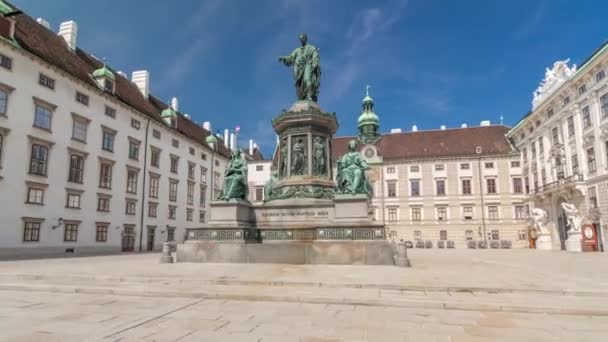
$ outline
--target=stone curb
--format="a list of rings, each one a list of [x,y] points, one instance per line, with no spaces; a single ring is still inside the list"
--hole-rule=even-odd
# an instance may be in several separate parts
[[[591,297],[608,297],[608,291],[594,291],[523,289],[480,287],[438,286],[428,286],[384,284],[362,283],[336,283],[316,282],[294,281],[270,281],[223,279],[182,279],[176,280],[169,277],[140,276],[118,277],[88,276],[69,275],[63,276],[36,275],[20,274],[8,275],[0,275],[0,280],[52,280],[59,279],[63,281],[68,280],[81,280],[98,281],[119,282],[123,283],[127,282],[156,283],[163,282],[166,286],[175,283],[184,284],[193,283],[201,285],[234,285],[247,286],[292,287],[313,287],[336,288],[372,289],[402,291],[427,292],[444,292],[449,294],[456,293],[487,294],[541,294],[574,296]]]
[[[0,284],[0,291],[46,292],[53,293],[107,295],[153,297],[195,298],[236,300],[243,301],[287,302],[292,303],[351,305],[382,307],[390,307],[468,311],[496,312],[537,313],[561,315],[598,316],[608,316],[608,310],[594,309],[575,309],[551,307],[514,305],[463,303],[454,303],[438,301],[433,302],[408,300],[392,301],[376,299],[331,298],[325,297],[277,295],[254,295],[199,291],[185,292],[151,290],[147,289],[131,289],[88,287],[60,286],[30,286],[15,284]]]

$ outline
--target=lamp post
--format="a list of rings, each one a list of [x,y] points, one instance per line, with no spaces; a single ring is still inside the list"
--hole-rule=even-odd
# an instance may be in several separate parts
[[[211,150],[211,158],[210,179],[210,186],[211,200],[215,199],[214,198],[214,183],[213,185],[214,177],[214,169],[215,159],[214,161],[215,154],[215,150],[217,143],[217,138],[212,134],[211,134],[206,138],[206,142],[208,146]]]

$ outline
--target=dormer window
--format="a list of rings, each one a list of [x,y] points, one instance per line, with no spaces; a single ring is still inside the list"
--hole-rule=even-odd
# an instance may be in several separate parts
[[[95,80],[100,88],[108,92],[113,93],[115,92],[115,76],[113,72],[109,69],[104,64],[102,68],[95,70],[92,74],[93,79]]]

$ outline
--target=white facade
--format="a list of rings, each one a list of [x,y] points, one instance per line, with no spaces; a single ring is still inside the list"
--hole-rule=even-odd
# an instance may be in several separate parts
[[[74,77],[5,39],[0,40],[0,104],[0,256],[73,252],[80,253],[155,249],[168,238],[180,242],[184,237],[184,228],[204,226],[213,187],[219,187],[227,160],[206,146],[203,137],[192,139],[163,123],[139,112],[105,92]],[[42,129],[35,124],[37,107],[50,111],[50,126]],[[101,187],[100,170],[102,163],[110,163],[112,171],[110,187]],[[32,162],[34,144],[49,150],[45,163]],[[103,132],[114,133],[113,151],[106,151],[102,146]],[[150,193],[151,176],[159,176],[158,195],[153,198]],[[85,166],[74,167],[70,176],[72,155],[82,157]],[[177,181],[176,201],[169,200],[170,180]],[[160,150],[159,167],[151,165],[152,149]],[[171,157],[179,158],[177,172],[170,171]],[[128,184],[128,171],[136,175],[136,182]],[[41,77],[54,84],[52,88],[40,84]],[[110,201],[107,212],[100,203],[100,198]],[[170,207],[175,207],[175,218],[169,218]],[[108,107],[115,111],[114,118],[106,113]],[[38,125],[47,126],[41,114]],[[155,218],[149,208],[157,205]],[[188,192],[189,183],[193,189],[191,201]],[[201,200],[201,190],[208,188]],[[195,173],[188,172],[191,165]],[[74,157],[75,166],[79,159]]]
[[[553,69],[547,69],[544,81],[536,92],[532,111],[526,116],[509,132],[509,136],[521,152],[521,158],[528,196],[527,200],[535,207],[546,211],[548,218],[547,228],[551,231],[552,249],[565,249],[569,233],[568,220],[562,208],[562,202],[575,205],[584,223],[595,225],[599,239],[599,249],[606,246],[608,222],[608,80],[608,45],[605,44],[577,69],[568,67],[565,61],[555,63]]]

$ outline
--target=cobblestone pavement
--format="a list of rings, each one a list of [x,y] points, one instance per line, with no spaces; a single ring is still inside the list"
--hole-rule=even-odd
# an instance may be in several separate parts
[[[608,331],[608,265],[605,254],[576,254],[530,251],[415,251],[410,251],[413,267],[409,269],[390,267],[203,264],[158,264],[158,254],[151,254],[0,262],[0,341],[347,341],[607,341]]]

